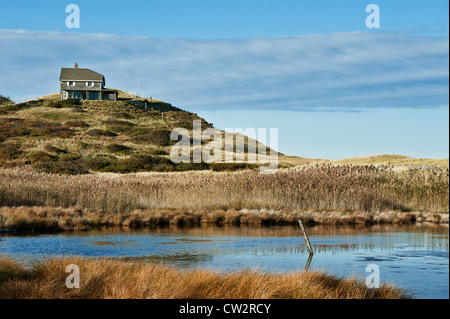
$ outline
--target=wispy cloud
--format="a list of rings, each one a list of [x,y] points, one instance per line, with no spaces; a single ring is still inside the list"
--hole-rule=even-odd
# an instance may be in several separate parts
[[[9,96],[18,101],[57,91],[60,67],[70,67],[76,62],[82,67],[91,68],[105,75],[108,86],[135,91],[139,75],[142,95],[163,99],[181,107],[191,107],[197,110],[233,108],[285,110],[352,110],[370,107],[433,107],[448,105],[449,101],[449,50],[448,37],[425,37],[397,34],[361,32],[274,38],[254,38],[221,40],[156,39],[148,37],[119,36],[102,34],[84,34],[53,32],[37,32],[14,30],[0,30],[0,93]]]

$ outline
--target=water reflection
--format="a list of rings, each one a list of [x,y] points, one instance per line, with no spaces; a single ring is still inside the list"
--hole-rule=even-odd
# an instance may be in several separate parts
[[[324,226],[306,227],[314,252],[314,257],[310,256],[298,227],[220,227],[206,226],[190,228],[182,228],[172,227],[140,230],[126,229],[111,229],[36,236],[16,236],[12,234],[0,234],[0,255],[6,255],[29,263],[46,257],[73,255],[95,258],[99,257],[116,258],[128,261],[159,262],[185,267],[204,267],[224,271],[253,267],[270,271],[323,270],[341,276],[366,276],[365,269],[368,264],[375,263],[380,267],[383,281],[393,282],[407,288],[418,297],[448,298],[449,240],[449,225],[424,225],[410,226],[386,226],[379,225],[370,227]]]

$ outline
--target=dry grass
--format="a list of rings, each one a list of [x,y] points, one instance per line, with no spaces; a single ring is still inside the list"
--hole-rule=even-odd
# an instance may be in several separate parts
[[[183,127],[195,120],[201,120],[205,128],[210,126],[195,114],[176,109],[166,103],[156,100],[151,103],[156,108],[157,103],[175,110],[164,112],[165,116],[162,120],[161,112],[132,105],[124,98],[120,101],[84,101],[78,105],[62,104],[53,94],[23,103],[0,106],[0,167],[23,167],[31,163],[26,156],[34,152],[42,151],[44,145],[50,144],[65,151],[70,157],[57,155],[57,161],[43,161],[41,165],[33,165],[34,169],[57,173],[76,174],[85,173],[91,171],[98,171],[102,168],[85,166],[86,162],[106,160],[112,163],[123,158],[129,158],[135,155],[148,155],[151,151],[161,154],[170,154],[170,131],[176,127]],[[120,144],[134,149],[133,154],[118,154],[108,151],[106,146],[112,143]],[[12,144],[16,150],[10,157]],[[110,170],[115,171],[113,166]]]
[[[385,224],[406,225],[418,222],[449,223],[449,214],[414,212],[409,213],[395,212],[370,213],[366,212],[336,212],[298,211],[232,210],[200,210],[180,209],[136,210],[126,213],[110,213],[104,214],[96,212],[84,211],[74,208],[36,207],[16,207],[12,208],[2,207],[0,211],[0,229],[22,233],[43,233],[67,231],[99,229],[105,227],[140,228],[150,228],[164,226],[199,226],[203,224],[245,226],[280,225],[296,225],[299,218],[307,225],[358,225],[362,226],[378,224]]]
[[[409,165],[434,165],[449,166],[449,159],[436,159],[418,158],[414,158],[402,155],[386,154],[373,156],[351,158],[333,161],[330,162],[335,165],[343,165],[347,164],[358,165]]]
[[[449,168],[430,168],[396,171],[389,167],[364,166],[360,167],[341,166],[312,168],[300,170],[284,170],[272,175],[262,175],[256,170],[233,173],[207,173],[199,172],[135,174],[108,174],[69,176],[54,174],[37,173],[31,170],[6,169],[0,170],[0,206],[26,206],[75,207],[85,210],[101,213],[124,213],[139,209],[174,209],[180,207],[197,210],[237,210],[246,209],[335,211],[340,212],[363,212],[374,213],[394,211],[407,212],[426,212],[449,213]]]
[[[320,299],[398,299],[408,297],[405,292],[393,286],[384,284],[379,289],[368,289],[362,281],[354,279],[341,279],[319,272],[267,273],[256,270],[245,270],[224,274],[208,270],[196,269],[182,270],[158,264],[129,263],[106,260],[93,260],[77,258],[64,258],[47,260],[34,265],[24,277],[23,266],[6,259],[0,259],[0,278],[7,278],[0,285],[0,299],[23,299],[28,298],[41,299],[165,299]],[[76,264],[80,269],[80,289],[68,289],[65,284],[68,274],[65,268],[70,264]]]

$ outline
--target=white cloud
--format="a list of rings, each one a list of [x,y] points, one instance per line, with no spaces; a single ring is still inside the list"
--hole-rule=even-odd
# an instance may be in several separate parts
[[[215,40],[159,39],[145,37],[10,30],[0,30],[0,93],[19,101],[57,91],[60,67],[70,67],[76,62],[82,67],[90,68],[105,75],[108,86],[136,91],[137,75],[141,84],[141,95],[157,97],[178,106],[196,110],[229,108],[310,110],[337,109],[342,110],[369,107],[428,107],[448,105],[448,63],[449,51],[448,38],[411,36],[402,34],[364,33],[360,32],[276,38],[259,38]]]

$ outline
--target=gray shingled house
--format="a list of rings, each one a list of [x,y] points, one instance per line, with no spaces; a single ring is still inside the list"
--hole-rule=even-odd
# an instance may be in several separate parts
[[[69,98],[77,98],[83,100],[117,100],[118,94],[117,90],[111,89],[105,87],[105,78],[103,75],[88,69],[78,68],[78,64],[75,64],[74,68],[62,68],[60,76],[60,94],[61,100],[65,100]]]

